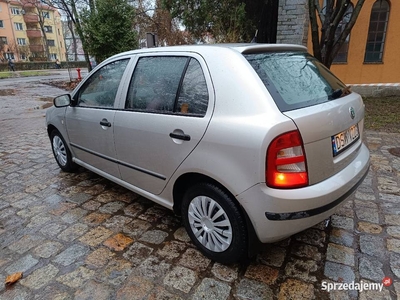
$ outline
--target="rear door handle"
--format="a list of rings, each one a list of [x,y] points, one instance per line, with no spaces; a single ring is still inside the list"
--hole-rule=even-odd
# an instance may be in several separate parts
[[[191,135],[183,134],[170,133],[169,136],[174,139],[178,139],[186,141],[190,141],[191,137],[189,136]]]
[[[108,121],[108,120],[104,118],[105,119],[103,119],[100,121],[100,125],[108,127],[111,127],[111,123],[109,122]]]

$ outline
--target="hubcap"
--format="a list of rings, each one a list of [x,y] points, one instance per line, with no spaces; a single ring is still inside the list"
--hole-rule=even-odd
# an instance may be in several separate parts
[[[189,223],[192,231],[200,243],[209,250],[216,252],[223,252],[230,247],[232,240],[232,227],[229,219],[226,213],[223,209],[217,202],[210,198],[205,196],[198,196],[192,200],[189,206],[188,213]]]
[[[53,150],[56,158],[60,165],[65,166],[67,162],[67,155],[65,146],[63,142],[60,137],[56,135],[53,139]]]

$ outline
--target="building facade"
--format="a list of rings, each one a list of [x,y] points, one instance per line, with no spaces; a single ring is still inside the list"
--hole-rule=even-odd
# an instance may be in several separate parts
[[[366,0],[363,6],[356,22],[351,32],[332,65],[331,70],[342,80],[348,84],[398,83],[400,83],[400,55],[398,54],[400,47],[400,6],[400,2],[392,0]],[[312,48],[311,35],[308,18],[308,0],[280,0],[280,9],[278,25],[278,43],[293,43],[306,45],[312,54]],[[349,13],[352,13],[353,5],[349,9]],[[342,22],[347,22],[349,18],[347,17]],[[356,0],[353,0],[353,4],[356,5]]]
[[[10,59],[17,61],[30,61],[65,60],[65,47],[60,14],[56,9],[43,4],[39,1],[35,0],[30,0],[8,1],[0,0],[0,59],[3,61]]]

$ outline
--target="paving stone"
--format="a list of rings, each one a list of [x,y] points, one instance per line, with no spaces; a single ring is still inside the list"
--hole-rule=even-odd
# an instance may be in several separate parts
[[[31,256],[30,254],[27,255],[21,258],[15,262],[5,269],[6,273],[9,275],[13,274],[17,272],[23,272],[23,273],[27,271],[38,264],[39,261]]]
[[[83,217],[88,214],[88,211],[78,207],[73,209],[62,216],[62,220],[67,223],[71,224],[78,221]]]
[[[149,222],[141,220],[133,220],[132,222],[124,226],[123,231],[123,232],[132,237],[135,239],[137,239],[138,238],[152,226]]]
[[[52,286],[50,281],[50,285],[47,286],[35,292],[34,300],[74,300],[73,296],[69,294],[65,291],[63,291],[63,288],[59,288],[58,286]]]
[[[99,208],[99,211],[106,214],[114,214],[121,209],[122,209],[126,206],[125,205],[123,202],[115,201],[116,202],[111,202],[104,205]]]
[[[93,211],[98,209],[101,205],[102,204],[98,202],[93,200],[89,200],[91,201],[88,201],[82,205],[82,207],[83,209]]]
[[[157,278],[164,278],[171,266],[171,264],[165,262],[154,256],[150,256],[145,260],[137,268],[137,273],[145,277],[154,279]]]
[[[61,283],[72,288],[79,288],[85,285],[88,280],[92,278],[95,274],[95,271],[91,270],[88,269],[82,266],[73,271],[64,275],[58,277],[56,280]]]
[[[249,279],[251,279],[262,282],[268,285],[274,284],[275,283],[277,279],[279,274],[279,270],[265,265],[249,265],[246,271],[244,276]]]
[[[109,262],[102,272],[98,272],[96,275],[96,281],[102,281],[115,286],[119,286],[124,283],[127,277],[133,272],[132,268],[132,264],[127,260],[117,257],[109,261]]]
[[[359,293],[359,300],[373,300],[377,299],[384,300],[391,300],[392,298],[390,294],[391,294],[389,290],[387,288],[383,287],[384,288],[380,291],[381,290],[364,290]],[[365,281],[366,284],[369,281]]]
[[[379,218],[378,211],[379,210],[370,208],[364,207],[358,207],[355,211],[358,218],[359,219],[365,221],[367,221],[373,223],[379,223]]]
[[[381,238],[376,236],[367,235],[364,235],[360,236],[360,246],[361,252],[372,256],[381,257],[382,253],[385,253],[384,242],[385,241]]]
[[[349,283],[353,281],[355,281],[355,276],[354,272],[352,268],[348,266],[327,261],[325,264],[324,273],[324,275],[328,278],[329,278],[335,282],[344,282]]]
[[[26,235],[22,237],[22,238],[15,242],[11,244],[8,248],[13,251],[18,252],[16,253],[22,254],[26,252],[32,248],[35,247],[40,244],[44,241],[44,237],[30,235]]]
[[[121,251],[123,250],[129,245],[133,242],[133,239],[122,234],[123,233],[118,233],[118,234],[111,237],[106,240],[103,244],[103,245],[108,247],[112,250],[117,251]]]
[[[400,226],[388,226],[386,229],[387,233],[391,236],[396,238],[400,238]]]
[[[197,279],[197,276],[195,272],[190,269],[184,267],[178,266],[174,267],[172,271],[168,273],[164,279],[163,283],[166,285],[181,291],[185,293],[189,293],[189,292],[194,285]]]
[[[400,215],[385,215],[385,222],[387,225],[391,225],[400,226]]]
[[[383,271],[383,264],[379,261],[370,257],[361,257],[359,263],[359,272],[361,277],[364,278],[369,279],[375,282],[381,282],[385,275]]]
[[[143,214],[139,215],[139,219],[152,223],[156,222],[162,219],[168,211],[165,209],[158,206],[153,206],[146,210]]]
[[[1,294],[0,295],[0,300],[11,300],[9,299],[18,300],[23,300],[28,299],[29,295],[27,291],[19,289],[8,289],[10,290],[6,290]]]
[[[137,217],[139,215],[145,210],[145,206],[143,204],[136,202],[134,203],[133,203],[124,208],[124,213],[129,216],[133,217]]]
[[[334,243],[349,247],[350,247],[353,245],[354,239],[354,234],[349,232],[342,229],[334,228],[332,228],[332,229],[329,236],[329,241]]]
[[[191,241],[189,236],[186,231],[184,227],[181,227],[177,229],[174,234],[174,238],[180,241],[185,242],[189,242]]]
[[[50,282],[55,278],[59,271],[56,267],[51,264],[48,264],[42,268],[35,271],[31,274],[29,275],[25,278],[21,279],[20,283],[25,286],[35,290],[41,289],[44,286]]]
[[[118,216],[114,216],[106,220],[104,224],[103,223],[104,227],[111,229],[118,232],[119,231],[121,231],[123,227],[127,224],[132,221],[132,218],[131,218],[124,216],[116,215]]]
[[[53,237],[55,236],[66,228],[67,228],[67,225],[63,224],[50,223],[52,224],[47,224],[45,227],[40,230],[40,233],[47,236]]]
[[[164,258],[164,259],[171,260],[180,256],[187,247],[188,246],[184,243],[176,241],[167,242],[169,241],[165,242],[165,246],[161,249],[157,251],[157,255],[158,255]]]
[[[387,239],[387,249],[390,251],[400,253],[400,240],[396,239]]]
[[[92,225],[99,225],[101,224],[111,217],[111,214],[106,214],[95,212],[93,212],[85,217],[83,221],[87,224]]]
[[[158,286],[154,288],[153,288],[148,296],[147,300],[182,300],[184,299],[175,294],[172,294],[162,287]]]
[[[168,233],[165,232],[160,230],[151,230],[153,231],[148,231],[143,234],[140,238],[139,241],[146,242],[152,244],[158,244],[156,245],[163,243],[166,238],[167,238],[168,234]]]
[[[58,253],[63,247],[63,246],[61,243],[53,241],[48,241],[37,247],[33,250],[33,253],[37,256],[44,258],[48,258]]]
[[[149,280],[139,276],[131,275],[126,281],[126,282],[122,288],[117,291],[116,298],[118,300],[139,300],[146,299],[146,295],[154,288],[154,284]]]
[[[264,264],[275,267],[281,267],[285,258],[286,254],[286,249],[284,248],[273,245],[269,245],[259,253],[257,257],[259,261],[260,261]]]
[[[123,255],[124,258],[130,261],[133,265],[133,266],[137,266],[144,261],[152,254],[153,250],[154,249],[143,244],[137,242],[132,244],[129,248]]]
[[[314,246],[302,244],[296,244],[294,245],[293,246],[292,251],[291,253],[299,257],[301,257],[311,259],[317,261],[321,260],[321,253],[318,252],[318,248]],[[280,267],[280,265],[277,266]]]
[[[317,280],[315,276],[311,275],[312,273],[316,272],[318,268],[317,263],[316,261],[312,260],[292,260],[287,263],[287,264],[285,268],[285,274],[290,277],[293,277],[306,281],[316,282]]]
[[[293,279],[288,279],[281,285],[280,290],[278,296],[278,300],[292,299],[292,300],[315,299],[314,290],[313,285],[304,282],[299,280]]]
[[[103,227],[97,227],[91,230],[78,240],[90,246],[94,247],[105,241],[108,237],[110,237],[113,233],[112,231]]]
[[[400,203],[400,195],[396,195],[390,194],[379,193],[379,196],[380,200],[387,202],[389,202]]]
[[[359,191],[358,192],[357,190],[355,195],[356,199],[358,199],[368,201],[376,201],[376,198],[374,194],[372,193],[363,193]]]
[[[84,190],[84,192],[90,195],[97,195],[101,193],[105,190],[106,187],[102,184],[97,184],[89,188]]]
[[[88,231],[88,226],[85,224],[80,223],[76,223],[71,226],[59,234],[57,237],[58,238],[62,240],[67,242],[71,242],[81,236]]]
[[[304,231],[295,235],[294,238],[298,241],[308,244],[320,247],[323,247],[326,237],[326,233],[323,231],[311,228]]]
[[[326,256],[327,254],[327,260],[351,266],[354,266],[355,264],[354,250],[352,248],[344,247],[344,246],[331,243],[329,243],[328,246]]]
[[[53,259],[53,262],[56,263],[63,265],[61,266],[66,266],[70,265],[80,258],[80,257],[85,255],[89,250],[87,246],[80,245],[78,244],[74,244],[62,252]]]
[[[107,248],[102,247],[95,250],[86,257],[85,263],[92,268],[101,268],[105,266],[115,255],[115,253],[114,253]]]
[[[59,203],[59,205],[51,211],[49,212],[54,215],[59,216],[66,212],[67,211],[71,210],[77,206],[76,204],[72,203]]]
[[[231,289],[231,288],[228,284],[209,278],[204,278],[201,282],[201,283],[197,288],[192,298],[194,300],[208,299],[223,300],[228,299]]]
[[[116,196],[115,193],[109,191],[105,191],[107,192],[102,193],[95,198],[95,201],[106,204],[107,203],[109,203],[115,201]]]
[[[373,224],[365,222],[358,222],[357,226],[357,230],[361,231],[362,232],[373,234],[378,234],[382,232],[382,228],[381,226],[377,224]]]
[[[354,227],[354,220],[351,218],[334,215],[331,217],[332,227],[334,227],[344,229],[349,231],[353,231]]]
[[[91,196],[84,193],[76,193],[78,194],[74,194],[68,197],[68,201],[76,204],[80,205],[84,203],[90,199],[91,197]]]
[[[190,248],[186,250],[186,251],[182,256],[178,263],[178,264],[192,269],[198,271],[205,271],[211,262],[211,260],[202,255],[198,250]]]
[[[215,262],[211,270],[211,273],[218,279],[227,282],[231,283],[235,281],[238,277],[238,265],[232,265],[228,266]]]

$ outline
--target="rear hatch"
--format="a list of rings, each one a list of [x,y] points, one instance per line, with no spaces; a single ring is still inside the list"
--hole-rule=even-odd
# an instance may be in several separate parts
[[[294,121],[301,135],[304,145],[309,183],[311,185],[327,179],[347,166],[356,156],[361,146],[363,129],[364,105],[361,97],[355,93],[351,93],[341,81],[326,68],[323,64],[307,53],[302,51],[281,51],[283,52],[245,53],[245,57],[255,70],[271,94],[280,111]]]

